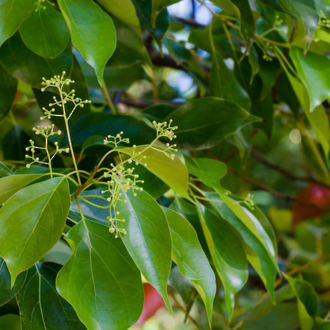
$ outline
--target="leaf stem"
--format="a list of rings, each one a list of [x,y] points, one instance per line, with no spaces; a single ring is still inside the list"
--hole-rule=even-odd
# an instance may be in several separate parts
[[[114,104],[113,104],[110,96],[105,83],[104,79],[102,79],[102,91],[108,105],[113,115],[116,115],[116,110]]]

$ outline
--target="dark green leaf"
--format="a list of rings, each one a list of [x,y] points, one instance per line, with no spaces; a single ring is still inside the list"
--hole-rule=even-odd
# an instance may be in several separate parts
[[[249,111],[251,107],[250,99],[247,93],[242,87],[233,74],[228,68],[224,62],[221,56],[216,51],[213,54],[212,66],[210,80],[210,91],[212,96],[221,98],[237,105],[244,109]]]
[[[108,227],[85,219],[71,229],[66,238],[73,251],[72,257],[61,270],[58,275],[56,284],[58,292],[73,305],[79,317],[88,329],[121,330],[126,330],[137,321],[142,311],[144,296],[140,273],[125,248],[120,238],[116,239],[113,235],[109,233]]]
[[[16,79],[7,72],[1,64],[0,65],[0,121],[5,117],[6,117],[10,110],[14,102],[17,90],[17,86],[18,84],[17,79]]]
[[[188,189],[188,172],[186,168],[179,158],[176,156],[172,159],[164,154],[165,149],[159,148],[148,148],[148,146],[144,145],[131,148],[117,149],[122,152],[132,157],[135,162],[139,163],[145,167],[151,172],[158,177],[174,190],[177,193],[184,197],[188,197],[187,191]]]
[[[190,279],[201,296],[205,304],[210,324],[212,317],[212,308],[216,290],[215,276],[204,252],[199,243],[196,232],[189,222],[177,213],[169,209],[163,208],[169,224],[172,238],[172,251],[175,257],[174,262],[176,262],[182,274],[186,277]]]
[[[24,22],[21,26],[19,31],[23,41],[28,48],[40,56],[48,58],[54,58],[64,51],[70,38],[70,34],[64,19],[60,12],[59,12],[47,3],[42,4],[37,6],[35,10],[31,14]]]
[[[120,223],[120,227],[125,229],[127,233],[122,239],[128,251],[143,275],[157,290],[161,295],[170,311],[172,311],[170,303],[167,296],[167,282],[171,266],[171,237],[169,227],[164,212],[154,199],[145,192],[138,192],[136,197],[130,192],[122,192],[121,198],[125,200],[125,203],[119,202],[116,207],[116,211],[119,211],[119,219],[125,219],[124,223]]]
[[[11,0],[7,1],[2,1],[0,7],[0,46],[17,31],[19,27],[22,23],[31,13],[34,8],[35,4],[35,0],[25,0],[24,2],[17,0]]]
[[[72,41],[81,53],[88,64],[89,64],[95,69],[99,84],[102,85],[103,72],[105,65],[115,50],[116,42],[116,35],[115,28],[111,19],[96,3],[91,0],[59,0],[60,7],[71,33]]]
[[[63,71],[70,72],[72,65],[72,46],[69,42],[65,50],[60,55],[53,59],[47,59],[37,55],[27,48],[20,37],[19,32],[2,45],[0,55],[0,61],[6,70],[19,80],[20,80],[36,88],[41,88],[42,77],[49,78],[59,74]]]
[[[4,259],[11,274],[11,286],[13,286],[17,275],[23,271],[28,269],[34,264],[54,246],[61,237],[70,205],[69,185],[67,179],[59,178],[55,178],[32,185],[20,190],[10,198],[0,210],[0,224],[2,229],[0,233],[0,254]]]
[[[152,117],[152,119],[163,122],[167,116],[175,110],[175,109],[176,108],[166,104],[160,104],[158,105],[150,106],[143,111],[143,113]]]
[[[185,156],[185,163],[189,172],[197,177],[202,180],[204,184],[217,190],[224,191],[220,184],[220,179],[224,177],[227,173],[227,167],[225,163],[213,159],[207,158],[192,158]]]
[[[260,121],[260,118],[251,115],[246,111],[234,104],[218,98],[208,97],[209,98],[198,99],[188,102],[178,109],[173,112],[168,116],[167,121],[172,119],[174,124],[180,128],[176,131],[177,137],[176,141],[181,148],[194,149],[200,149],[209,148],[215,145],[222,139],[230,135],[249,123]]]
[[[17,294],[22,288],[27,276],[27,272],[22,273],[18,276],[14,286],[11,289],[11,279],[9,271],[7,266],[5,262],[1,257],[0,259],[0,293],[1,291],[0,300],[0,306],[4,305],[17,295]]]
[[[23,330],[55,330],[59,329],[64,330],[82,330],[87,329],[80,321],[71,305],[57,293],[55,286],[56,271],[49,266],[43,265],[39,262],[29,269],[26,282],[17,297],[18,304],[20,309],[21,319]]]
[[[9,198],[17,192],[32,182],[40,178],[42,176],[38,174],[25,174],[23,175],[13,175],[1,178],[0,181],[0,204],[2,204]]]

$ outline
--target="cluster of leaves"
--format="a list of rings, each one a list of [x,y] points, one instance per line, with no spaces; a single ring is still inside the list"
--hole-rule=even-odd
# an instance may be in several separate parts
[[[0,227],[0,325],[7,329],[127,329],[138,321],[145,303],[142,277],[159,292],[169,311],[173,312],[168,295],[181,295],[187,319],[193,306],[203,307],[205,317],[193,323],[199,328],[228,329],[329,329],[329,263],[322,263],[330,257],[329,222],[329,110],[330,85],[328,77],[330,33],[330,4],[325,0],[219,0],[195,2],[210,13],[212,19],[206,27],[193,19],[170,16],[167,8],[180,0],[7,0],[0,2]],[[191,85],[185,92],[175,87],[182,77],[190,80]],[[310,183],[296,198],[290,197],[306,183]],[[262,197],[262,190],[282,201]],[[275,232],[265,214],[270,214]],[[293,201],[293,213],[288,209]]]

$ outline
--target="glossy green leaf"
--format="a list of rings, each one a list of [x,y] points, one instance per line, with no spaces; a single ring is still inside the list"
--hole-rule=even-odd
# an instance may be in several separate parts
[[[229,314],[229,319],[232,319],[235,303],[235,294],[243,288],[248,278],[248,266],[244,248],[240,240],[239,235],[228,223],[201,205],[200,204],[201,214],[211,234],[213,242],[213,256],[214,264],[225,289],[226,298],[226,302]]]
[[[115,50],[116,42],[116,35],[115,28],[111,19],[96,3],[91,0],[59,0],[60,7],[71,33],[72,41],[81,53],[88,64],[89,64],[95,69],[98,80],[101,86],[103,77],[103,71],[107,62]]]
[[[212,64],[211,74],[210,79],[210,92],[212,96],[224,99],[237,105],[241,107],[246,110],[250,110],[251,106],[250,99],[247,93],[242,87],[235,77],[233,73],[227,67],[219,53],[214,52],[212,56],[213,57]]]
[[[40,6],[38,6],[24,22],[21,26],[19,31],[23,41],[28,48],[40,56],[48,58],[54,58],[64,51],[70,38],[70,34],[64,19],[61,13],[47,3],[45,3]]]
[[[213,159],[207,158],[192,158],[185,156],[185,163],[189,172],[197,177],[202,180],[204,184],[217,190],[224,191],[220,184],[220,179],[224,177],[227,173],[227,167],[225,163]]]
[[[137,321],[142,311],[144,296],[140,273],[126,250],[124,245],[120,239],[116,239],[109,231],[107,226],[85,219],[71,229],[65,237],[74,252],[70,260],[59,272],[56,283],[58,292],[74,307],[80,319],[89,330],[126,330]]]
[[[172,250],[175,258],[174,261],[178,266],[182,275],[190,279],[193,284],[201,296],[205,304],[210,324],[212,317],[212,308],[216,290],[215,276],[206,256],[200,245],[196,232],[190,223],[179,214],[167,208],[163,208],[169,224],[172,238]]]
[[[297,70],[299,78],[302,80],[307,90],[309,97],[309,111],[311,112],[319,105],[325,100],[330,97],[330,83],[328,77],[330,73],[330,60],[326,56],[308,52],[306,56],[303,55],[303,51],[296,47],[291,47],[290,52],[290,56],[292,59]]]
[[[0,253],[7,265],[11,275],[11,286],[13,286],[17,275],[23,271],[28,269],[34,264],[54,246],[61,237],[70,205],[69,185],[67,179],[59,178],[55,178],[32,185],[20,190],[8,200],[0,210],[0,224],[2,229],[0,233]]]
[[[165,155],[162,148],[154,148],[156,147],[145,149],[149,146],[143,146],[137,146],[137,147],[121,149],[120,151],[132,157],[134,161],[139,163],[147,168],[151,172],[158,177],[174,190],[177,193],[184,197],[188,197],[187,191],[188,189],[188,172],[185,166],[177,156],[173,159]]]
[[[24,175],[19,175],[7,176],[0,179],[0,204],[2,204],[9,198],[17,192],[29,184],[38,179],[42,176],[38,174],[22,174]]]
[[[96,1],[100,4],[110,13],[128,25],[139,26],[139,20],[136,14],[136,11],[132,1],[130,0],[114,0],[110,1],[106,0],[98,0]]]
[[[181,44],[170,38],[166,37],[165,37],[163,41],[164,44],[177,63],[186,62],[187,62],[193,59],[191,52]]]
[[[15,330],[20,330],[22,329],[21,324],[21,320],[19,315],[13,314],[6,314],[0,317],[0,329],[3,330],[8,330],[6,329]]]
[[[128,251],[135,263],[149,283],[155,287],[164,300],[169,310],[172,311],[170,303],[167,296],[167,282],[171,266],[171,236],[169,228],[164,212],[154,199],[145,192],[138,192],[136,197],[133,193],[122,191],[121,198],[125,200],[125,203],[119,202],[115,210],[119,212],[120,219],[125,219],[125,223],[120,223],[120,227],[125,229],[127,233],[121,238]]]
[[[117,67],[130,65],[136,63],[143,62],[152,65],[149,55],[141,37],[141,28],[127,25],[118,19],[112,17],[115,26],[117,38],[117,43],[116,48],[113,55],[108,62],[106,66]]]
[[[35,4],[35,0],[27,0],[23,1],[15,0],[4,0],[6,1],[1,1],[0,6],[0,46],[17,31],[19,27],[26,18],[30,15],[34,8]]]
[[[17,87],[18,83],[16,79],[7,72],[1,64],[0,65],[0,121],[6,117],[10,110],[15,100],[16,93],[17,91]]]
[[[261,278],[270,294],[273,301],[274,301],[274,285],[277,266],[274,248],[270,239],[260,223],[256,222],[255,217],[249,215],[245,211],[250,211],[245,208],[236,210],[239,215],[238,217],[224,201],[228,200],[228,196],[227,199],[221,200],[218,202],[212,201],[211,204],[214,209],[221,218],[225,220],[236,229],[240,233],[247,258],[250,263],[255,269]],[[207,197],[213,200],[219,199],[219,195],[215,193],[207,193]],[[232,205],[233,201],[228,201],[232,208],[238,208],[238,204]],[[265,243],[264,238],[266,238],[267,244]],[[260,232],[263,234],[261,238]]]
[[[14,286],[11,289],[11,279],[9,271],[7,266],[5,262],[1,257],[0,259],[0,293],[1,291],[0,300],[0,306],[4,305],[5,304],[15,297],[17,294],[22,288],[25,282],[27,276],[27,272],[22,273],[18,276]]]
[[[22,326],[24,330],[53,330],[57,329],[70,330],[74,329],[80,330],[87,329],[80,321],[71,305],[57,293],[55,286],[55,280],[57,273],[50,265],[43,265],[39,262],[30,268],[28,272],[27,279],[21,291],[17,296],[17,299],[20,310]]]
[[[306,281],[301,278],[293,278],[285,274],[283,274],[295,292],[297,297],[298,303],[298,310],[301,330],[308,330],[313,328],[315,324],[315,318],[317,314],[318,310],[318,299],[312,285]]]
[[[59,74],[63,71],[70,72],[73,63],[72,50],[72,46],[69,42],[65,50],[60,55],[53,59],[49,59],[39,56],[26,47],[18,32],[13,37],[8,40],[2,45],[0,55],[0,61],[4,68],[16,78],[21,81],[36,88],[41,88],[42,77],[49,78]]]
[[[303,22],[305,29],[306,39],[305,44],[306,42],[306,52],[309,47],[314,35],[316,29],[318,25],[319,19],[318,13],[316,10],[315,1],[313,0],[276,0],[284,10],[291,15],[299,19]]]
[[[13,172],[5,165],[1,162],[0,163],[0,177],[3,177],[13,175]]]
[[[181,107],[170,114],[166,120],[172,119],[174,124],[180,128],[176,131],[177,137],[176,141],[180,147],[190,149],[202,149],[209,148],[215,145],[222,139],[230,135],[249,123],[261,121],[261,119],[251,115],[246,111],[234,104],[218,98],[212,97],[198,99],[188,102]]]
[[[61,239],[60,239],[52,249],[43,256],[40,260],[41,263],[51,262],[64,266],[70,258],[72,254],[71,248],[70,247],[66,242]]]
[[[122,131],[124,132],[124,137],[128,137],[133,143],[137,144],[150,143],[155,138],[156,134],[155,130],[151,127],[143,120],[145,118],[129,115],[114,115],[107,113],[91,113],[79,119],[70,129],[73,145],[79,145],[84,143],[89,137],[97,135],[105,137],[109,135],[115,136]]]

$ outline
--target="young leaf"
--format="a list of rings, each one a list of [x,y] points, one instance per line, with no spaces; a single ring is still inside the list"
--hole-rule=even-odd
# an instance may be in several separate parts
[[[136,197],[130,192],[122,192],[121,198],[127,202],[117,202],[116,211],[119,212],[118,218],[125,219],[125,223],[120,223],[120,228],[124,228],[128,234],[122,236],[122,240],[135,263],[149,283],[154,286],[161,295],[170,311],[172,311],[167,295],[167,282],[171,266],[171,237],[169,227],[164,212],[155,200],[145,192],[138,192]]]
[[[184,197],[188,197],[187,191],[188,189],[188,173],[186,168],[178,157],[172,159],[164,154],[165,149],[157,148],[149,148],[145,150],[148,146],[143,146],[136,146],[138,147],[118,149],[119,151],[129,155],[129,156],[134,157],[134,161],[136,161],[145,167],[151,172],[158,177],[174,190],[177,193]]]
[[[222,139],[230,135],[249,123],[261,121],[260,118],[251,115],[240,107],[234,104],[219,98],[211,97],[193,100],[188,102],[181,107],[171,113],[165,121],[172,119],[174,124],[179,127],[176,131],[177,137],[176,141],[182,148],[193,149],[202,149],[209,148],[215,145]]]
[[[212,96],[221,98],[237,105],[248,111],[250,110],[251,106],[250,98],[247,93],[242,87],[233,74],[228,68],[224,62],[222,58],[218,52],[214,51],[212,56],[213,56],[211,73],[210,80],[210,92]]]
[[[10,0],[8,1],[2,1],[0,5],[0,46],[17,31],[22,22],[29,16],[34,8],[35,4],[35,0],[24,0],[23,2],[19,0]]]
[[[110,330],[126,330],[137,321],[142,311],[144,296],[140,273],[126,250],[124,245],[120,239],[116,239],[109,231],[107,226],[85,219],[75,225],[65,237],[73,251],[72,257],[59,272],[56,283],[58,292],[74,307],[80,320],[84,323],[89,330],[99,329]]]
[[[235,230],[223,220],[218,218],[217,216],[200,204],[199,208],[201,216],[205,222],[211,234],[213,242],[213,256],[214,264],[225,289],[226,301],[230,320],[232,317],[235,304],[235,294],[243,288],[248,278],[248,266],[244,248]]]
[[[20,190],[10,198],[0,210],[0,225],[2,229],[0,233],[0,253],[7,265],[11,275],[11,286],[13,286],[17,275],[23,271],[28,269],[34,264],[54,246],[61,237],[70,205],[69,185],[67,179],[59,178],[55,178],[32,185]]]
[[[203,183],[210,187],[211,187],[218,191],[225,191],[220,184],[220,179],[224,177],[227,173],[227,167],[225,163],[213,159],[207,158],[191,158],[185,155],[185,163],[189,172],[197,177],[203,181]]]
[[[12,175],[4,177],[0,179],[0,204],[2,204],[9,198],[17,192],[29,184],[36,180],[40,178],[42,176],[39,174],[24,174],[22,175]]]
[[[22,326],[24,330],[32,330],[36,329],[49,330],[61,329],[66,330],[82,330],[87,329],[80,321],[71,305],[57,293],[55,286],[55,280],[57,272],[48,265],[43,265],[38,262],[28,270],[26,282],[17,297],[17,301],[19,306],[21,317]]]
[[[310,52],[305,56],[303,55],[303,51],[296,47],[290,47],[290,56],[293,61],[298,73],[299,78],[303,81],[309,96],[309,100],[308,109],[311,112],[319,105],[325,100],[330,97],[330,83],[328,78],[330,73],[330,60],[326,56],[317,54]]]
[[[1,257],[0,260],[0,293],[1,291],[0,300],[0,306],[4,305],[5,304],[15,297],[22,288],[25,282],[27,276],[27,272],[23,272],[18,276],[14,286],[11,289],[11,279],[9,271],[7,266],[5,262]]]
[[[18,84],[17,79],[16,79],[7,72],[1,64],[0,65],[0,121],[5,117],[6,117],[10,110],[14,102],[17,90],[17,86]]]
[[[40,56],[48,58],[54,58],[63,52],[70,38],[70,34],[64,19],[61,13],[47,3],[43,3],[38,6],[24,22],[21,26],[19,31],[23,41],[28,48]]]
[[[70,30],[73,44],[76,46],[83,56],[87,63],[91,65],[95,69],[98,81],[100,85],[102,84],[103,72],[105,65],[115,50],[116,42],[116,35],[115,28],[111,19],[96,3],[91,0],[59,0],[59,5]]]
[[[216,290],[215,276],[206,256],[199,243],[197,235],[194,229],[187,220],[177,213],[167,208],[163,208],[169,224],[172,238],[172,250],[175,257],[174,262],[176,262],[181,272],[185,277],[189,278],[201,296],[205,304],[210,323],[211,325],[213,301],[215,296]]]

